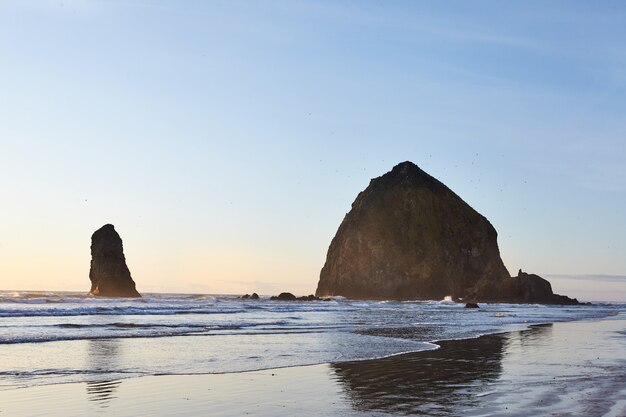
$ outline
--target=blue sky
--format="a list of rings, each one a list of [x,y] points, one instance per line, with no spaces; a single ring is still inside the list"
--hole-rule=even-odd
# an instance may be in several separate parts
[[[331,239],[358,192],[397,163],[409,159],[443,182],[491,221],[499,232],[500,250],[510,273],[522,269],[541,274],[626,275],[626,16],[624,2],[336,2],[64,1],[0,1],[0,186],[2,190],[0,229],[0,289],[87,289],[90,234],[104,223],[114,223],[124,240],[128,263],[140,290],[218,292],[313,292]]]

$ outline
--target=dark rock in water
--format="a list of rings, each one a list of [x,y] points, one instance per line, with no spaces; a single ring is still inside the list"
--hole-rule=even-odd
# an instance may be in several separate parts
[[[242,299],[251,299],[255,300],[259,299],[259,297],[257,293],[253,293],[252,295],[248,294],[247,294],[244,295],[238,298]]]
[[[359,194],[331,243],[316,292],[316,296],[339,295],[351,298],[390,299],[442,299],[446,296],[461,297],[481,279],[497,280],[510,276],[499,256],[496,231],[486,218],[479,214],[446,186],[409,161],[394,166],[392,171],[372,180],[367,188]]]
[[[474,288],[468,298],[485,302],[535,303],[576,305],[580,303],[576,300],[562,295],[554,294],[550,283],[546,280],[538,275],[525,273],[520,269],[517,277],[511,277],[504,279],[499,282],[482,282]]]
[[[111,224],[107,224],[92,234],[91,252],[92,260],[89,275],[92,284],[90,294],[98,296],[119,297],[142,297],[137,291],[129,270],[126,264],[123,248],[122,240]]]
[[[469,302],[467,303],[466,303],[464,308],[475,308],[473,309],[479,308],[479,305],[477,303]]]
[[[474,301],[538,302],[534,296],[544,294],[545,287],[534,278],[513,281],[501,259],[497,242],[497,232],[488,220],[472,208],[446,186],[410,162],[403,162],[384,175],[372,180],[367,188],[358,195],[350,211],[345,217],[330,245],[316,292],[317,297],[338,295],[353,299],[440,300],[446,296]],[[541,297],[558,303],[557,297]]]
[[[313,301],[320,300],[320,298],[315,296],[315,295],[310,294],[312,295],[297,297],[297,300],[302,301]]]
[[[297,297],[291,293],[286,292],[282,292],[284,293],[281,293],[277,296],[273,296],[269,299],[271,300],[290,301],[311,301],[320,300],[320,298],[319,298],[314,295],[303,296]]]
[[[294,301],[296,300],[296,296],[291,293],[286,292],[282,292],[284,293],[281,293],[277,296],[273,296],[269,299],[271,300],[290,301]]]

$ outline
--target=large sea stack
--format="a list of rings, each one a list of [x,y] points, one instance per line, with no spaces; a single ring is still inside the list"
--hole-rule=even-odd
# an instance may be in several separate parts
[[[92,234],[91,253],[92,258],[89,276],[91,283],[91,287],[90,294],[98,296],[117,297],[141,297],[135,287],[135,283],[132,278],[125,259],[122,241],[119,235],[111,224],[106,224]]]
[[[439,300],[447,296],[467,301],[486,302],[509,302],[578,303],[574,300],[553,294],[549,283],[538,276],[520,273],[518,277],[512,278],[501,260],[497,240],[497,233],[491,223],[442,183],[410,162],[402,162],[384,175],[372,180],[367,188],[359,194],[331,242],[316,292],[317,297],[337,295],[355,299]]]

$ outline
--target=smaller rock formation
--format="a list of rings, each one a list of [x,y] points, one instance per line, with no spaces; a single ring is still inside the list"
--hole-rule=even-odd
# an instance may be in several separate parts
[[[253,295],[247,294],[244,295],[238,298],[242,299],[248,299],[257,300],[259,299],[259,295],[256,293],[251,294]]]
[[[122,241],[119,235],[111,224],[107,224],[92,234],[91,252],[92,260],[89,275],[91,282],[91,287],[90,294],[97,296],[116,297],[142,297],[136,289],[125,259]]]
[[[296,300],[296,296],[289,292],[281,292],[280,294],[270,297],[270,300],[287,301],[294,301]]]
[[[465,299],[478,300],[484,302],[527,303],[557,304],[568,305],[576,305],[580,304],[577,299],[553,293],[551,285],[548,281],[538,275],[525,273],[520,269],[517,276],[504,279],[500,281],[492,282],[482,281],[473,290],[470,296]]]
[[[313,301],[320,300],[320,298],[312,294],[311,294],[307,296],[305,296],[297,297],[297,300],[302,301]]]
[[[469,303],[466,303],[464,308],[472,308],[476,309],[480,307],[479,306],[477,303],[471,302],[467,302]]]
[[[303,296],[297,297],[291,293],[286,292],[282,292],[284,293],[281,293],[277,296],[273,296],[269,299],[271,300],[286,301],[311,301],[322,300],[321,298],[314,296],[316,295],[311,294],[307,296]]]

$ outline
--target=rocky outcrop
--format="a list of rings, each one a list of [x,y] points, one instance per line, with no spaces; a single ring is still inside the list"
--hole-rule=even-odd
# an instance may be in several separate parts
[[[279,296],[274,296],[270,297],[270,300],[287,301],[311,301],[322,300],[319,298],[312,294],[307,296],[303,296],[297,297],[291,293],[287,292],[283,292],[278,295]]]
[[[89,275],[91,282],[91,287],[90,294],[98,296],[117,297],[141,297],[136,288],[125,260],[122,241],[119,235],[111,224],[107,224],[92,234],[91,253],[92,257]]]
[[[321,299],[312,294],[309,294],[311,295],[298,297],[297,296],[297,300],[302,301],[317,301]]]
[[[446,296],[461,298],[482,279],[497,281],[510,276],[499,256],[496,231],[487,219],[473,209],[447,187],[411,162],[404,162],[394,167],[392,171],[372,180],[367,188],[359,194],[331,243],[316,292],[316,296],[339,295],[351,298],[390,299],[442,299]]]
[[[258,294],[256,292],[251,295],[250,294],[246,294],[238,298],[245,299],[258,300],[260,298]]]
[[[546,280],[538,275],[525,273],[520,268],[517,277],[510,277],[498,282],[482,281],[470,292],[466,298],[488,302],[529,303],[556,304],[569,304],[574,305],[579,303],[576,299],[572,299],[566,296],[554,294],[550,283]]]
[[[274,296],[270,297],[270,300],[289,301],[294,301],[296,300],[296,296],[291,293],[287,292],[283,292],[278,295],[279,296]]]
[[[557,299],[543,296],[547,291],[542,282],[534,278],[512,279],[500,257],[496,231],[489,221],[466,203],[446,186],[409,161],[396,165],[389,173],[372,180],[367,188],[359,194],[331,242],[315,295],[319,297],[338,295],[358,299],[395,299],[399,300],[442,299],[447,296],[478,301],[537,302],[535,297],[547,300]]]

